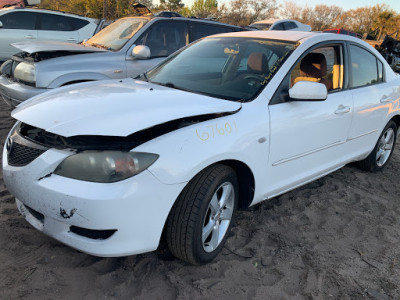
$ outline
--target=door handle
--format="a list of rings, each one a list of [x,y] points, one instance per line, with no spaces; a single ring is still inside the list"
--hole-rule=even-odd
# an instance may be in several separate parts
[[[74,38],[70,38],[68,39],[67,40],[67,41],[71,42],[75,42],[78,40]]]
[[[33,39],[36,38],[32,35],[26,35],[25,38],[29,39]]]
[[[335,110],[335,114],[340,115],[347,113],[349,113],[351,109],[349,106],[346,106],[340,105],[336,111]]]
[[[392,101],[392,99],[388,96],[384,95],[380,100],[381,103],[387,103]]]

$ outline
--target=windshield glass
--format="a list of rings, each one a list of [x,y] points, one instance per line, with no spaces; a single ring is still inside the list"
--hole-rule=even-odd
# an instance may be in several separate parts
[[[267,24],[257,23],[259,24],[253,24],[249,26],[256,28],[260,30],[269,30],[269,29],[272,25],[271,23]]]
[[[269,82],[288,56],[296,47],[295,43],[251,38],[221,37],[204,39],[175,54],[160,65],[146,73],[143,78],[154,83],[170,87],[207,95],[218,98],[237,101],[248,101],[254,99]]]
[[[136,32],[142,28],[149,20],[145,18],[124,18],[119,20],[118,20],[105,28],[88,40],[85,44],[86,45],[103,48],[116,51],[121,49],[133,36]]]

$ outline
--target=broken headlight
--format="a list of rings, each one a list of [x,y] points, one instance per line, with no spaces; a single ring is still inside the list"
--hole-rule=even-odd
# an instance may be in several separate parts
[[[36,78],[35,67],[33,64],[22,62],[17,65],[17,66],[14,71],[14,77],[19,80],[26,83],[31,83],[31,84],[36,82]]]
[[[128,178],[138,174],[146,169],[154,163],[158,159],[158,155],[150,153],[131,152],[109,151],[86,151],[70,156],[61,162],[54,172],[55,174],[66,177],[85,181],[107,183],[117,182]]]

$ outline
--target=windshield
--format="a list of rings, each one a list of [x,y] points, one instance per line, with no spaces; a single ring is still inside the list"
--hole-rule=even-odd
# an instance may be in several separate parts
[[[157,84],[223,99],[238,101],[248,101],[254,99],[269,82],[288,56],[296,47],[295,43],[251,38],[221,37],[204,39],[175,54],[160,65],[146,73],[142,78]]]
[[[88,40],[85,44],[96,47],[103,48],[116,51],[121,49],[133,36],[136,32],[140,30],[149,20],[145,18],[124,18],[119,20],[118,20],[105,28]]]
[[[259,23],[257,24],[253,24],[249,26],[256,28],[260,30],[269,30],[269,29],[272,25],[272,23],[266,24]]]

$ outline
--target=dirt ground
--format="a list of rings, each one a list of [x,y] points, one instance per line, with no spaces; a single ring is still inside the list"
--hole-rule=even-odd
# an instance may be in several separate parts
[[[400,146],[398,145],[385,171],[374,174],[363,172],[352,166],[348,166],[326,177],[274,199],[238,213],[234,227],[225,248],[215,261],[205,266],[192,266],[173,258],[165,249],[146,254],[120,258],[98,258],[81,253],[63,245],[31,227],[16,210],[13,196],[7,192],[0,174],[0,299],[330,299],[400,299]],[[1,100],[0,107],[0,143],[2,148],[6,135],[13,124],[8,107]]]

